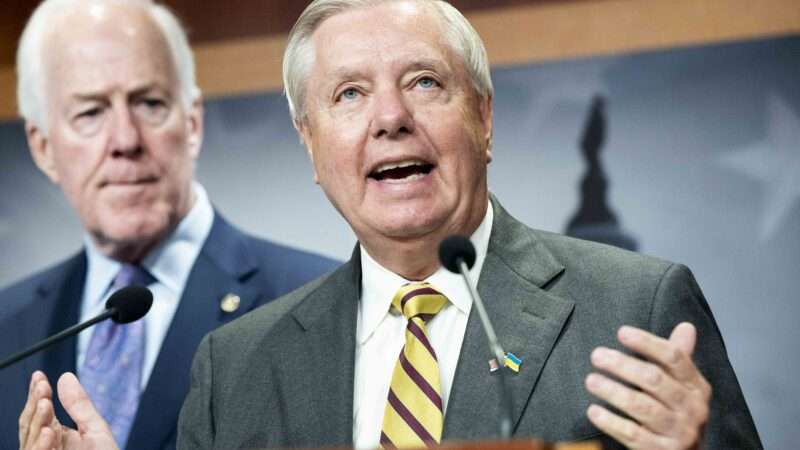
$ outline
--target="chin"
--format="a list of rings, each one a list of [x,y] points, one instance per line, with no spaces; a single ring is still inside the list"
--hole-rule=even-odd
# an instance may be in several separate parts
[[[377,225],[377,229],[382,230],[383,235],[398,239],[418,238],[429,234],[440,228],[440,221],[432,220],[433,219],[417,216],[409,218],[405,218],[405,220],[389,220]]]
[[[141,245],[144,243],[159,240],[170,230],[169,221],[166,217],[159,215],[154,216],[138,215],[127,215],[127,217],[117,217],[116,220],[109,220],[102,228],[102,233],[108,241],[122,244],[133,245]]]

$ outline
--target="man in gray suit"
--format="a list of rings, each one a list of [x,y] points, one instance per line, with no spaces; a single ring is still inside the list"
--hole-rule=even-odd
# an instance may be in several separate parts
[[[506,371],[511,392],[512,436],[554,440],[611,439],[635,449],[760,449],[761,445],[707,303],[687,267],[604,246],[527,228],[509,215],[487,189],[487,166],[492,157],[492,88],[484,46],[467,21],[447,3],[431,0],[315,0],[292,29],[284,61],[284,79],[292,115],[313,163],[315,179],[360,239],[349,262],[338,270],[206,336],[194,360],[191,391],[180,416],[179,447],[189,449],[357,445],[362,448],[427,445],[445,441],[496,437],[499,405],[498,369]],[[438,264],[437,245],[451,233],[470,236],[478,255],[471,272],[508,355],[506,368],[493,365],[466,287]],[[86,433],[72,436],[88,441],[109,437],[74,378],[66,375],[58,385],[66,407]],[[65,431],[38,413],[32,417],[47,445]]]

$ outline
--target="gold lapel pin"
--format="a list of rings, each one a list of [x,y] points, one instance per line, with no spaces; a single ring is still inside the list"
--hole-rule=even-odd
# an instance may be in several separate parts
[[[238,295],[231,293],[227,293],[220,301],[220,308],[223,312],[228,313],[233,313],[239,308],[241,301],[240,297]]]

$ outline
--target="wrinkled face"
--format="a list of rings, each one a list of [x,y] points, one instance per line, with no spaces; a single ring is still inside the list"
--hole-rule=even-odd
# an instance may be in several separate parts
[[[36,163],[62,190],[79,215],[84,227],[92,236],[103,252],[112,255],[120,247],[157,242],[174,227],[188,211],[193,201],[191,186],[194,167],[202,136],[202,111],[199,102],[188,111],[182,106],[175,67],[162,34],[142,11],[117,5],[116,8],[95,6],[86,14],[57,19],[59,32],[44,38],[47,130],[42,130],[31,124],[27,125],[29,143]]]
[[[307,83],[307,119],[298,125],[313,162],[316,179],[334,205],[347,220],[362,243],[377,239],[407,240],[433,234],[470,233],[481,223],[487,204],[486,169],[491,157],[489,146],[491,134],[491,99],[478,99],[464,63],[445,41],[438,14],[415,2],[390,2],[337,14],[323,22],[312,37],[315,59]]]

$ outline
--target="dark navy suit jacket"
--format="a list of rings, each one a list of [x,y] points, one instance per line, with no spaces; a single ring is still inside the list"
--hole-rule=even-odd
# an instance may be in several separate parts
[[[126,448],[131,449],[173,449],[175,445],[178,414],[189,387],[189,375],[192,358],[201,339],[208,332],[258,306],[289,292],[335,267],[337,263],[332,260],[245,235],[216,214],[212,229],[192,269],[176,312],[161,348],[148,383],[142,395],[139,408]],[[78,322],[87,262],[85,252],[81,251],[64,262],[0,291],[0,360]],[[67,371],[75,372],[77,339],[71,338],[0,372],[0,450],[18,448],[18,417],[25,403],[31,372],[42,369],[54,385],[59,375]],[[241,298],[240,307],[233,313],[222,312],[219,301],[230,292]],[[63,423],[72,424],[57,401],[56,412]]]

